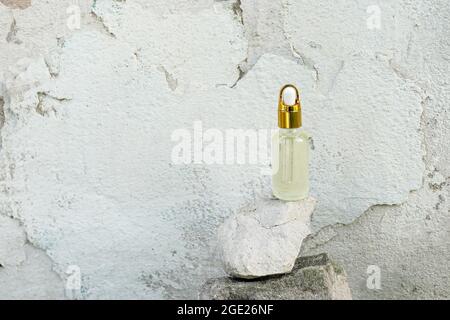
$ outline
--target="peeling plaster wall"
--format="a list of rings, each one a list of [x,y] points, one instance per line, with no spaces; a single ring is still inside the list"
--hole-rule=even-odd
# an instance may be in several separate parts
[[[348,275],[353,295],[358,298],[367,299],[384,299],[388,298],[405,299],[448,299],[450,284],[450,212],[449,202],[450,164],[450,153],[448,141],[450,140],[449,88],[449,62],[450,58],[448,25],[450,18],[449,4],[443,0],[417,4],[411,0],[403,8],[407,10],[415,9],[413,30],[407,38],[409,43],[406,57],[391,63],[395,72],[405,80],[413,82],[421,88],[424,96],[421,103],[423,110],[421,121],[422,142],[426,152],[424,156],[425,168],[422,185],[419,190],[411,191],[406,201],[397,205],[377,205],[372,207],[350,225],[340,225],[328,226],[309,238],[302,249],[302,254],[310,254],[316,252],[327,252],[344,266]],[[368,265],[377,265],[381,272],[381,290],[369,290],[366,285]]]
[[[111,1],[78,1],[80,28],[67,28],[69,19],[73,24],[73,1],[3,1],[0,5],[0,62],[1,150],[0,281],[0,297],[64,298],[61,288],[67,278],[67,267],[75,265],[81,269],[82,298],[196,298],[199,286],[208,278],[222,274],[215,250],[216,227],[222,220],[243,205],[253,201],[260,191],[271,187],[258,166],[172,165],[172,131],[181,128],[192,130],[194,121],[201,120],[204,128],[273,128],[275,124],[276,93],[281,84],[292,81],[302,88],[305,127],[312,136],[311,193],[319,200],[313,219],[314,234],[306,242],[301,253],[327,252],[346,267],[354,298],[449,298],[449,229],[448,185],[450,176],[448,143],[449,59],[449,5],[447,1],[380,1],[382,29],[373,31],[366,26],[368,1],[254,1]],[[365,284],[368,264],[382,268],[382,290],[368,290]]]
[[[23,229],[17,221],[9,217],[0,215],[0,233],[1,237],[0,254],[0,280],[1,286],[0,295],[0,299],[65,299],[64,284],[56,273],[52,271],[52,262],[44,252],[28,243]]]

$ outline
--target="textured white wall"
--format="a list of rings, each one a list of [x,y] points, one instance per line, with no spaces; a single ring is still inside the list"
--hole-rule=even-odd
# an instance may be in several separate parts
[[[448,183],[450,175],[448,145],[449,57],[448,28],[450,5],[445,1],[379,1],[381,29],[369,29],[367,23],[371,1],[189,1],[95,1],[0,1],[0,74],[3,115],[1,160],[2,178],[0,241],[0,279],[8,285],[0,287],[0,297],[63,297],[68,266],[80,266],[83,298],[161,298],[196,297],[196,291],[205,279],[222,274],[215,253],[216,226],[227,216],[270,185],[257,166],[173,165],[170,160],[172,147],[171,134],[177,128],[192,128],[194,121],[201,120],[205,128],[273,128],[276,124],[276,94],[282,83],[293,82],[302,88],[305,127],[312,136],[311,188],[319,203],[312,222],[316,233],[304,244],[304,253],[326,251],[346,266],[355,298],[426,297],[449,297],[449,252]],[[365,288],[366,267],[376,263],[383,272],[383,290],[371,292]],[[67,28],[74,23],[74,2],[80,10],[80,29]],[[35,289],[16,283],[19,275],[29,278]],[[24,269],[24,265],[37,266],[39,276]]]

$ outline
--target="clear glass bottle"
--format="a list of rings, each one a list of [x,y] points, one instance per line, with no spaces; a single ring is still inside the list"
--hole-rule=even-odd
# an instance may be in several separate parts
[[[309,146],[308,135],[301,127],[301,108],[298,90],[292,85],[286,85],[281,89],[279,101],[278,118],[279,131],[273,136],[272,145],[273,160],[272,161],[273,170],[272,183],[273,194],[279,199],[287,201],[295,201],[303,199],[307,197],[309,193]]]

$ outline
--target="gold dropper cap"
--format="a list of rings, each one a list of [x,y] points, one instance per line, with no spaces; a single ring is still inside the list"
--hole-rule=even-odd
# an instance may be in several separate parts
[[[281,88],[279,96],[278,113],[278,124],[279,128],[297,128],[301,127],[302,123],[301,106],[300,101],[300,97],[298,89],[292,84],[287,84]],[[293,88],[296,94],[295,103],[292,105],[288,105],[284,103],[283,97],[283,93],[285,89],[290,87]]]

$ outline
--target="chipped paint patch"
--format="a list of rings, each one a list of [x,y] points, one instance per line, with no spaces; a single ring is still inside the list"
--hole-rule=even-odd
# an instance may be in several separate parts
[[[21,10],[28,8],[31,4],[31,0],[0,0],[1,3],[6,6],[13,9],[23,9]]]

